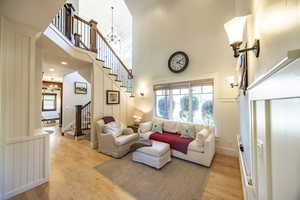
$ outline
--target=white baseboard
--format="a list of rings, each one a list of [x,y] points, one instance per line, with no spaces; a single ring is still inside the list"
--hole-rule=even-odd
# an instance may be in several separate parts
[[[219,154],[225,155],[229,156],[238,157],[238,153],[236,149],[232,148],[224,147],[218,147],[217,145],[216,150],[216,152]]]
[[[5,199],[8,199],[19,194],[29,190],[40,185],[48,182],[48,178],[43,178],[45,179],[41,179],[31,183],[15,189],[5,194]]]

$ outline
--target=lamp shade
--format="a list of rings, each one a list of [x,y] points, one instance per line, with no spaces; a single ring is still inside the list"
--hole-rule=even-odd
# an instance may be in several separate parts
[[[232,44],[243,41],[243,33],[246,20],[246,17],[244,16],[242,17],[236,17],[229,21],[225,24],[224,25],[225,31],[227,32],[228,40],[229,38],[229,43]]]
[[[227,78],[227,79],[230,85],[231,84],[235,84],[236,79],[235,78],[234,76],[230,76],[228,77]]]
[[[134,108],[133,115],[134,116],[132,116],[134,120],[135,123],[139,123],[141,121],[144,114],[141,110],[135,109]]]

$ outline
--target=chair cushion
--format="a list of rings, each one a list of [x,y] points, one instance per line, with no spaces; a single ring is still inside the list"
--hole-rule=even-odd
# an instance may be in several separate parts
[[[138,138],[138,134],[132,134],[130,135],[122,135],[115,138],[115,141],[116,145],[120,145],[118,146],[124,145],[137,139]]]
[[[159,157],[163,155],[170,150],[170,146],[169,144],[155,141],[152,141],[152,146],[147,147],[143,147],[136,150],[136,152],[138,152],[150,155],[151,156]]]
[[[111,133],[115,138],[121,135],[122,135],[122,133],[121,124],[117,122],[111,122],[109,123],[104,125],[103,128],[103,132],[106,133]]]
[[[110,116],[106,116],[102,118],[105,124],[107,124],[111,122],[114,122],[115,121],[114,117]]]

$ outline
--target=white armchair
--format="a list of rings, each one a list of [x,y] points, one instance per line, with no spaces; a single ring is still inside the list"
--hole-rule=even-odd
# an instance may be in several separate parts
[[[98,152],[100,152],[111,156],[115,158],[120,158],[127,154],[131,148],[129,147],[137,141],[138,141],[139,137],[137,133],[134,133],[132,129],[126,128],[122,130],[121,129],[121,134],[115,134],[111,132],[107,132],[103,129],[105,125],[103,120],[100,120],[96,122],[96,126],[98,141]]]

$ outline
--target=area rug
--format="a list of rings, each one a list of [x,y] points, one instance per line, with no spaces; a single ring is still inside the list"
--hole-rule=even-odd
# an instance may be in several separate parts
[[[200,200],[206,183],[209,171],[209,168],[204,167],[193,163],[178,159],[172,157],[172,161],[159,170],[150,167],[143,164],[138,163],[131,160],[133,154],[129,154],[121,159],[113,159],[97,166],[96,165],[96,170],[109,179],[114,183],[137,199],[140,200]]]

